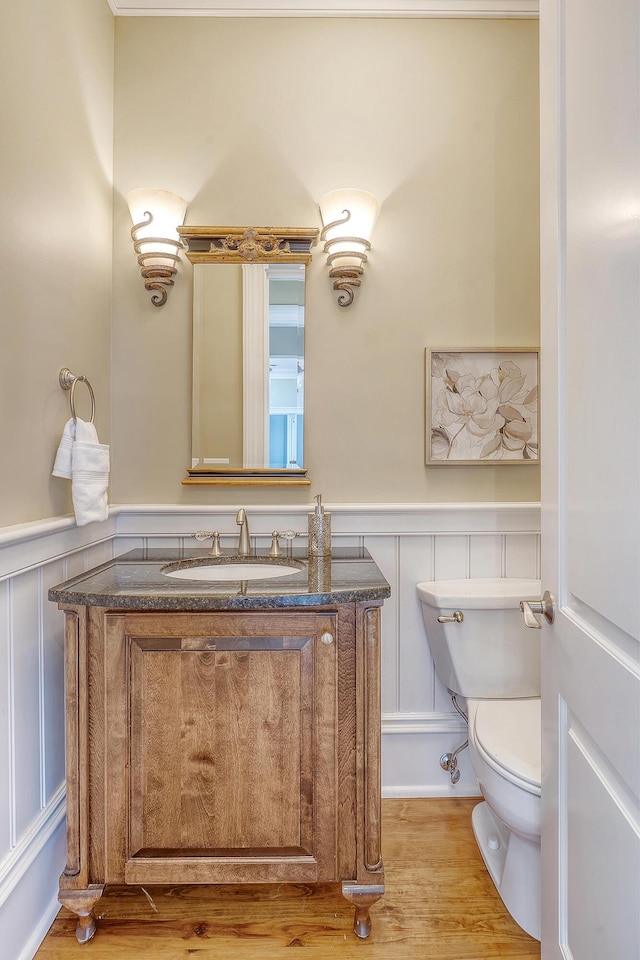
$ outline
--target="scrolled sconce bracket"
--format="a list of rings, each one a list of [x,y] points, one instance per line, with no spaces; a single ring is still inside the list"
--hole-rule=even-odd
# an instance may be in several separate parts
[[[350,257],[359,259],[363,263],[367,262],[367,254],[362,250],[353,249],[331,252],[331,246],[335,241],[327,241],[324,247],[324,251],[328,254],[327,259],[328,266],[337,259],[343,257]],[[356,243],[360,245],[367,251],[371,249],[371,244],[363,239],[355,237],[345,237],[340,239],[339,243]]]
[[[361,287],[361,277],[364,272],[364,264],[368,259],[364,250],[371,250],[371,244],[361,237],[342,236],[325,242],[324,251],[327,255],[327,264],[330,268],[328,277],[333,280],[333,289],[339,292],[337,300],[339,306],[346,307],[353,303],[355,292],[353,288]],[[333,227],[347,222],[351,216],[349,211],[343,211],[347,215],[344,219],[334,221],[325,227],[321,235],[322,240],[328,230]],[[347,243],[359,245],[361,249],[343,249],[333,252],[333,247],[338,243],[342,245]],[[360,265],[355,264],[332,266],[336,260],[340,261],[346,257],[360,261]]]
[[[339,291],[337,299],[338,305],[344,307],[349,305],[353,302],[355,292],[353,288],[360,287],[361,282],[360,278],[364,271],[362,267],[354,267],[338,267],[332,268],[329,272],[329,276],[333,281],[333,289]]]
[[[148,226],[153,222],[153,214],[149,211],[145,211],[145,219],[134,225],[131,230],[131,236],[140,269],[141,275],[145,281],[145,289],[152,292],[151,301],[156,307],[165,303],[167,299],[168,289],[174,285],[173,277],[177,271],[176,267],[166,263],[153,263],[149,261],[161,259],[176,264],[180,259],[178,254],[163,250],[160,254],[157,249],[153,250],[143,250],[144,247],[161,245],[165,246],[169,245],[180,251],[184,246],[183,241],[162,237],[145,236],[138,239],[137,232],[142,228]]]
[[[347,209],[343,209],[343,218],[336,219],[325,225],[320,235],[320,239],[324,240],[328,231],[331,229],[344,224],[348,222],[351,218],[351,212]]]
[[[130,233],[145,289],[151,293],[151,301],[154,306],[160,306],[167,301],[168,290],[174,285],[174,278],[180,258],[179,253],[185,247],[177,232],[177,227],[183,223],[187,206],[183,198],[169,191],[144,187],[130,191],[126,198],[133,224]]]
[[[328,193],[320,201],[320,211],[324,225],[320,236],[324,246],[330,278],[333,282],[333,289],[338,292],[337,304],[343,308],[353,303],[355,290],[360,286],[368,251],[372,248],[369,239],[377,214],[378,202],[372,194],[356,188],[345,188]]]

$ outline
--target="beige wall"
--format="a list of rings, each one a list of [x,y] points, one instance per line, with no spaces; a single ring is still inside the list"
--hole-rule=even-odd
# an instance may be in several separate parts
[[[535,346],[538,340],[538,240],[537,25],[534,21],[120,18],[116,22],[114,209],[113,425],[115,468],[112,498],[115,502],[245,503],[307,500],[310,491],[181,487],[180,482],[191,455],[191,266],[185,261],[165,307],[152,307],[139,276],[128,233],[130,224],[123,195],[143,184],[174,190],[189,200],[187,224],[319,225],[317,203],[324,191],[354,185],[374,192],[382,203],[364,283],[352,308],[337,307],[319,248],[308,271],[306,333],[306,463],[314,486],[331,502],[526,500],[539,498],[537,466],[424,467],[424,347]]]
[[[110,441],[110,342],[111,286],[113,19],[106,0],[24,0],[3,4],[0,16],[0,125],[3,146],[0,151],[2,302],[0,321],[1,470],[0,475],[0,525],[8,525],[71,512],[70,482],[51,477],[54,455],[69,409],[69,400],[58,384],[59,370],[65,366],[90,378],[97,400],[97,424],[102,440]],[[78,411],[81,416],[91,409],[78,389]]]

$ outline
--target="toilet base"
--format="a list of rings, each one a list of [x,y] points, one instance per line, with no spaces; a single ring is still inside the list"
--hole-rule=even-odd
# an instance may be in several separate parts
[[[528,934],[539,941],[541,937],[541,896],[540,845],[522,837],[512,831],[496,817],[486,801],[477,805],[472,812],[472,826],[477,843],[488,871],[510,915]]]

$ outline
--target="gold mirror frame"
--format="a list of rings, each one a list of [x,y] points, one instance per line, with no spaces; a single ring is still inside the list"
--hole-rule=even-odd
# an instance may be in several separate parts
[[[184,245],[187,258],[193,264],[237,263],[300,264],[308,265],[312,259],[311,249],[318,240],[319,228],[285,227],[210,226],[180,226],[178,233]],[[271,469],[187,467],[188,476],[181,481],[183,485],[223,484],[228,485],[310,485],[306,469],[275,470]]]
[[[312,261],[311,247],[317,242],[319,228],[200,226],[180,226],[177,231],[186,247],[186,255],[191,263],[300,263],[307,265]]]

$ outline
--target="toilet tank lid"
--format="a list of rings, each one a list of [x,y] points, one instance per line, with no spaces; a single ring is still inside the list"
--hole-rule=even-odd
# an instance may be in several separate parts
[[[417,584],[417,591],[421,600],[432,606],[439,608],[493,609],[517,607],[519,601],[523,599],[541,599],[541,581],[536,579],[514,578],[492,578],[490,579],[469,579],[426,581]]]

